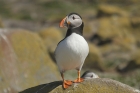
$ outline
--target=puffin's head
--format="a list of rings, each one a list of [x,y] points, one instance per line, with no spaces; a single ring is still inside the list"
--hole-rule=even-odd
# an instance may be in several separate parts
[[[99,76],[93,72],[89,71],[86,71],[81,77],[81,78],[86,79],[100,78],[99,77]]]
[[[78,27],[83,23],[82,20],[81,16],[79,14],[75,13],[71,13],[65,17],[60,23],[60,27],[65,27],[66,26],[68,28],[74,28]]]

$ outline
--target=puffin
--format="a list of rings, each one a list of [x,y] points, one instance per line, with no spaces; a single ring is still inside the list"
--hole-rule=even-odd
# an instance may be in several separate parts
[[[82,20],[82,17],[77,13],[70,13],[64,18],[62,20],[59,25],[61,27],[67,27],[67,31],[65,36],[58,44],[54,52],[55,56],[56,63],[60,72],[63,82],[63,88],[65,89],[72,85],[72,83],[78,83],[83,81],[82,77],[81,79],[80,76],[80,72],[86,58],[89,52],[89,47],[87,41],[84,39],[83,34],[83,30],[84,24]],[[73,70],[71,69],[76,69],[78,73],[78,77],[77,79],[73,81],[69,80],[65,80],[64,77],[64,72],[68,71],[69,70]]]
[[[99,78],[99,76],[93,72],[89,71],[88,71],[84,72],[84,74],[80,77],[83,78],[85,80],[90,79]]]

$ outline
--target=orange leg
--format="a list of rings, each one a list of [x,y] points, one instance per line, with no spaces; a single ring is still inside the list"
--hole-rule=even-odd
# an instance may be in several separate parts
[[[78,78],[75,80],[73,81],[76,83],[83,82],[85,80],[82,78],[80,78],[80,71],[78,69]]]
[[[68,80],[64,80],[64,76],[62,72],[61,75],[61,76],[63,80],[63,88],[65,89],[72,85],[72,81]]]

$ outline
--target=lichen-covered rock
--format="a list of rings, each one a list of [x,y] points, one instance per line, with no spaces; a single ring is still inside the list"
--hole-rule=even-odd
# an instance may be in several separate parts
[[[54,52],[57,45],[62,39],[63,37],[61,31],[57,28],[53,27],[49,27],[49,28],[44,29],[40,31],[39,31],[38,35],[39,33],[39,37],[40,35],[43,40],[45,44],[45,46],[47,49],[50,55],[50,56],[53,60],[54,61],[55,61],[54,56]]]
[[[131,23],[133,27],[140,27],[140,17],[135,16],[137,17],[133,16],[131,19]]]
[[[136,41],[136,40],[132,33],[135,33],[131,31],[132,29],[131,21],[129,16],[111,16],[109,17],[103,17],[99,18],[99,26],[98,30],[96,34],[97,37],[98,35],[98,43],[96,44],[101,45],[113,44],[111,43],[115,44],[114,45],[119,47],[120,49],[118,50],[129,51],[133,51],[136,46],[135,47]],[[100,10],[105,11],[104,15],[111,15],[115,14],[122,15],[121,13],[121,9],[116,7],[112,6],[101,5],[100,8]]]
[[[44,29],[40,31],[39,30],[39,34],[44,41],[47,48],[48,47],[56,46],[59,41],[63,38],[62,35],[61,31],[57,28],[53,27],[49,27],[49,28]]]
[[[101,46],[99,47],[98,47],[105,60],[104,61],[105,65],[115,68],[116,64],[120,64],[123,59],[123,62],[128,62],[130,59],[132,55],[132,54],[136,48],[136,43],[138,39],[136,41],[136,36],[133,35],[135,34],[131,34],[136,32],[137,31],[131,31],[132,28],[131,23],[129,17],[124,17],[114,16],[110,17],[103,17],[99,18],[99,28],[96,34],[92,37],[91,42],[96,43],[96,45]],[[139,36],[139,34],[137,33],[138,38]],[[119,61],[119,62],[117,61],[118,59]]]
[[[36,86],[36,85],[48,82],[51,82],[55,80],[59,80],[60,78],[59,73],[56,66],[52,61],[48,54],[42,39],[41,39],[37,33],[30,32],[25,30],[18,29],[12,30],[1,29],[0,32],[0,74],[0,78],[3,80],[0,80],[1,84],[0,90],[2,90],[10,88],[17,90],[15,91],[20,91],[30,87]]]
[[[114,80],[108,79],[102,79],[98,78],[100,79],[95,79],[84,81],[84,82],[79,84],[75,84],[71,87],[65,90],[61,87],[63,86],[59,86],[50,92],[51,93],[56,93],[54,92],[61,93],[68,93],[66,92],[73,93],[117,93],[115,92],[120,93],[140,93],[140,91],[126,85]]]
[[[98,12],[97,17],[108,16],[112,16],[114,15],[117,16],[115,15],[120,16],[128,16],[129,14],[125,11],[124,11],[120,8],[112,5],[102,4],[98,6]]]
[[[100,23],[99,30],[97,33],[100,37],[101,39],[101,41],[109,40],[113,43],[120,46],[120,47],[125,49],[126,50],[132,50],[135,45],[136,41],[130,30],[131,27],[130,24],[129,20],[127,18],[117,17],[115,18],[100,18],[99,23]]]
[[[36,93],[34,92],[38,91],[38,93],[140,93],[140,91],[131,87],[127,85],[111,79],[103,78],[98,78],[96,79],[90,79],[83,81],[85,82],[79,83],[75,83],[70,87],[66,89],[63,89],[62,86],[62,82],[58,81],[54,82],[44,85],[43,84],[41,88],[41,86],[42,85],[34,87],[21,92],[19,93]]]
[[[107,38],[111,38],[111,37],[123,35],[124,31],[127,31],[129,34],[129,29],[127,29],[131,27],[131,24],[129,18],[123,17],[112,17],[110,18],[100,18],[99,21],[99,25],[100,23],[99,28],[99,32],[97,32],[100,36],[106,39]]]
[[[132,60],[133,60],[136,62],[134,63],[140,66],[140,50],[139,50],[132,56]]]
[[[96,20],[84,20],[85,26],[84,25],[84,29],[83,32],[84,30],[83,34],[86,39],[90,39],[96,32],[97,34],[98,28],[98,20],[94,19]]]

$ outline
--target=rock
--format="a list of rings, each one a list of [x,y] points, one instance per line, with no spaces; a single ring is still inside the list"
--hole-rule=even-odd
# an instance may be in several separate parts
[[[40,31],[39,30],[39,34],[43,40],[48,51],[50,55],[50,56],[53,60],[54,61],[55,61],[54,54],[55,49],[57,45],[62,39],[63,38],[62,35],[61,31],[57,28],[53,27],[49,27],[49,28],[44,29]]]
[[[127,50],[133,50],[133,49],[135,46],[136,41],[130,30],[131,26],[129,20],[127,18],[119,17],[112,18],[114,17],[110,18],[101,18],[99,21],[100,25],[99,27],[99,31],[97,33],[98,37],[99,35],[101,40],[100,41],[100,42],[103,41],[105,42],[102,42],[102,45],[107,43],[103,43],[106,42],[108,40],[112,41],[108,43],[113,43],[118,45]]]
[[[60,78],[60,76],[58,70],[56,66],[52,61],[49,56],[44,44],[42,40],[37,33],[30,32],[25,30],[17,29],[10,30],[6,29],[0,29],[0,77],[3,79],[0,81],[1,85],[0,90],[2,90],[5,88],[7,89],[9,87],[17,91],[20,91],[25,89],[31,87],[44,83],[49,82],[51,82],[55,80],[59,80]]]
[[[135,70],[139,68],[140,68],[140,50],[139,50],[134,54],[132,55],[134,56],[132,56],[130,61],[129,61],[125,67],[121,68],[117,67],[117,71],[122,73]]]
[[[58,28],[52,27],[44,29],[40,31],[39,30],[39,34],[44,41],[45,42],[45,46],[49,47],[56,46],[59,41],[62,40],[63,36],[62,38],[62,33],[61,32]]]
[[[125,11],[121,10],[123,9],[112,5],[102,4],[98,6],[98,10],[97,17],[101,17],[106,16],[106,17],[110,16],[108,17],[116,15],[115,16],[117,15],[118,16],[128,16],[129,14]]]
[[[116,29],[115,25],[114,27],[112,23],[114,22],[111,22],[111,18],[101,18],[99,21],[100,27],[99,25],[99,29],[97,33],[102,39],[112,38],[121,32],[118,31],[119,30],[118,28]],[[106,32],[106,33],[105,34],[105,32]],[[116,30],[117,30],[117,31],[116,31]]]
[[[100,18],[99,21],[100,26],[99,27],[99,31],[97,32],[102,38],[107,39],[105,38],[110,38],[114,37],[119,36],[122,34],[122,36],[125,30],[128,34],[129,32],[129,30],[127,28],[129,27],[130,29],[131,25],[130,20],[128,18],[124,17],[112,17],[110,18]]]
[[[97,33],[98,29],[98,20],[94,19],[90,20],[84,20],[85,26],[84,24],[84,28],[83,32],[84,30],[83,34],[86,39],[90,39],[93,35]]]
[[[131,59],[135,60],[137,65],[140,65],[140,49],[139,49],[136,51],[135,52],[131,58]]]
[[[140,17],[136,17],[138,16],[134,17],[136,16],[132,17],[131,19],[131,23],[134,28],[136,27],[140,27]]]
[[[38,91],[37,93],[140,93],[140,91],[131,87],[127,85],[111,79],[103,78],[97,78],[95,79],[90,79],[83,81],[85,82],[80,83],[76,83],[72,85],[72,86],[67,89],[63,89],[62,86],[62,82],[60,81],[58,81],[42,85],[42,86],[42,88],[40,87],[41,85],[39,86],[34,87],[23,91],[19,93],[35,93],[37,91]]]
[[[127,63],[130,59],[133,53],[137,48],[136,43],[137,41],[134,35],[133,36],[134,30],[132,33],[131,28],[132,29],[131,23],[129,17],[121,17],[116,16],[112,17],[107,17],[99,18],[99,28],[96,34],[94,34],[90,41],[92,42],[98,46],[98,50],[100,50],[103,58],[104,58],[105,67],[107,68],[111,67],[112,69],[116,68],[116,65],[121,64],[125,62]]]
[[[112,43],[117,45],[121,48],[120,49],[128,51],[131,50],[131,51],[136,47],[135,44],[136,44],[136,40],[132,33],[135,33],[131,31],[132,29],[132,27],[131,23],[132,23],[129,16],[125,16],[124,17],[123,12],[120,8],[112,6],[105,5],[101,5],[100,7],[99,5],[99,10],[103,12],[102,16],[103,15],[110,15],[110,17],[103,16],[100,18],[99,19],[99,29],[97,33],[96,32],[96,36],[98,36],[98,43],[96,44],[101,45],[112,44]],[[121,15],[119,16],[111,16],[113,15]],[[93,38],[92,41],[94,41]],[[94,38],[96,37],[91,37]]]
[[[88,43],[89,47],[89,53],[87,57],[83,66],[83,68],[89,68],[96,69],[100,71],[103,71],[104,70],[103,65],[103,60],[101,54],[101,53],[98,48],[94,45],[90,43]]]

